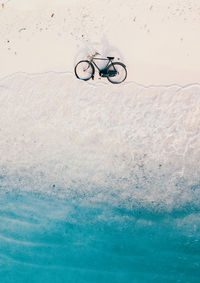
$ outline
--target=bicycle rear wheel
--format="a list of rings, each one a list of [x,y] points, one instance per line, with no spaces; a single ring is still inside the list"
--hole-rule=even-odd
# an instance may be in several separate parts
[[[111,75],[106,78],[111,82],[111,83],[116,84],[122,83],[126,78],[127,76],[127,71],[125,65],[120,63],[121,62],[114,62],[116,63],[112,63],[108,66],[107,70],[109,74],[109,70]]]
[[[94,74],[94,68],[92,64],[87,60],[83,60],[79,62],[78,62],[76,66],[75,67],[75,74],[78,79],[84,80],[86,81],[90,79]]]

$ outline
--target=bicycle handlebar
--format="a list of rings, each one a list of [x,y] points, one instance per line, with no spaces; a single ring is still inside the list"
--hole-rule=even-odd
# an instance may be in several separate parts
[[[96,52],[94,53],[96,54],[90,55],[88,57],[89,60],[93,59],[96,55],[100,55],[100,53]]]

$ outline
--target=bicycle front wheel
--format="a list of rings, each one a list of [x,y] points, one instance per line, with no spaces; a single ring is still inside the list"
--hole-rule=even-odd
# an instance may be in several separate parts
[[[84,80],[86,81],[90,79],[94,74],[94,68],[92,64],[89,61],[85,60],[81,60],[83,61],[78,62],[76,66],[75,67],[75,74],[78,79]]]
[[[122,64],[118,62],[114,63],[113,63],[109,65],[107,69],[108,73],[109,74],[107,78],[111,83],[116,84],[122,83],[126,78],[127,76],[127,71],[125,65]]]

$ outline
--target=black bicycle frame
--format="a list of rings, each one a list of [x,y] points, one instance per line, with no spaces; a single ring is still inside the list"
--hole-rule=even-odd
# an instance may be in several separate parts
[[[110,62],[112,63],[112,59],[104,58],[93,58],[91,61],[91,63],[93,63],[99,71],[100,73],[101,70],[98,66],[94,61],[95,60],[101,60],[108,61],[107,65],[104,67],[102,68],[105,69],[109,66]]]

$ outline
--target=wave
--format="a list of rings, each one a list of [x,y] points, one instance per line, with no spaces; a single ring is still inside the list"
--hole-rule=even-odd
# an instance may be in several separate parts
[[[51,73],[35,74],[17,73],[0,80],[0,185],[3,190],[31,191],[70,198],[98,202],[104,202],[127,208],[142,208],[161,211],[172,211],[190,207],[194,212],[200,208],[200,149],[199,145],[200,131],[200,88],[199,83],[182,87],[177,85],[165,86],[142,86],[132,82],[125,83],[117,86],[105,82],[83,82],[78,80],[70,73]]]

